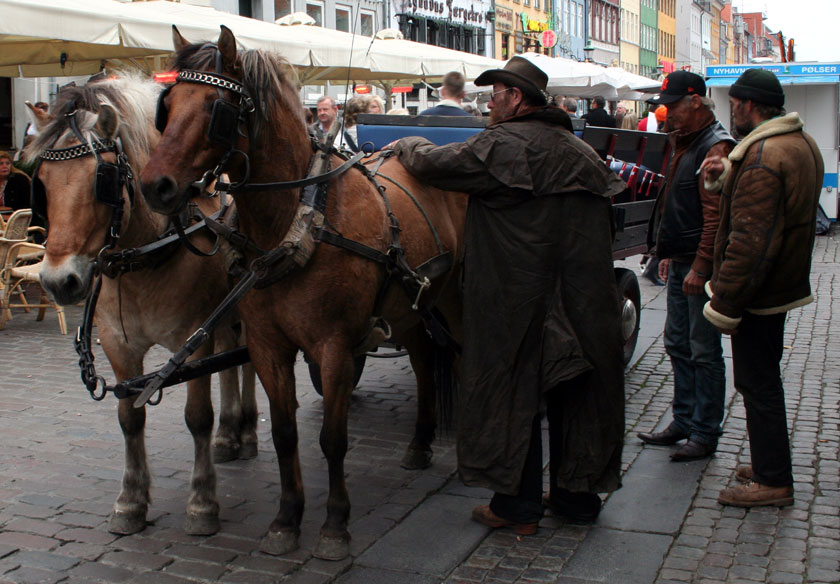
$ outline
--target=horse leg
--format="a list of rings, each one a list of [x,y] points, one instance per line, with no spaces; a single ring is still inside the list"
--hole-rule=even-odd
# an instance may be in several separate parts
[[[241,445],[239,440],[242,412],[238,374],[238,368],[229,368],[219,372],[220,388],[220,401],[219,424],[213,439],[213,463],[219,463],[227,462],[238,458]],[[220,352],[232,349],[236,346],[236,334],[233,329],[221,328],[215,333],[215,351]]]
[[[258,438],[257,434],[258,408],[256,398],[256,375],[253,367],[249,362],[241,367],[242,376],[241,387],[241,407],[240,444],[239,459],[246,459],[256,458],[258,451]]]
[[[118,419],[123,434],[125,447],[125,465],[121,490],[109,519],[108,531],[126,536],[141,531],[146,527],[146,516],[150,500],[149,490],[151,481],[147,460],[144,437],[144,430],[146,415],[146,408],[135,408],[132,399],[120,399],[118,406]],[[132,363],[109,354],[109,360],[119,382],[142,372],[142,355]]]
[[[211,439],[214,421],[213,408],[211,398],[211,377],[207,375],[187,383],[187,399],[185,409],[185,421],[192,435],[194,443],[194,463],[190,486],[190,494],[186,508],[185,531],[192,535],[213,535],[220,529],[219,517],[219,507],[216,495],[216,476],[211,453]],[[197,359],[208,354],[212,343],[206,343],[191,359]]]
[[[415,376],[417,385],[417,410],[414,436],[407,448],[400,465],[403,468],[413,470],[428,468],[431,464],[433,453],[431,445],[435,438],[436,422],[436,389],[434,375],[434,348],[433,341],[429,339],[421,325],[413,328],[399,338],[402,344],[406,347]]]
[[[296,350],[279,351],[274,343],[264,341],[249,345],[252,362],[260,373],[260,379],[268,397],[272,426],[271,431],[281,477],[281,493],[279,510],[260,546],[261,551],[274,555],[283,555],[299,548],[299,535],[305,500],[298,451],[298,434],[296,420],[297,401],[295,396],[294,361]]]
[[[345,480],[344,461],[348,445],[348,431],[347,426],[350,397],[353,388],[354,362],[349,350],[333,349],[321,360],[320,367],[324,398],[323,403],[324,417],[320,438],[320,445],[328,463],[329,481],[329,495],[327,505],[327,517],[321,529],[319,541],[312,555],[318,558],[328,560],[341,560],[349,555],[349,543],[350,537],[347,527],[350,511],[350,503]]]

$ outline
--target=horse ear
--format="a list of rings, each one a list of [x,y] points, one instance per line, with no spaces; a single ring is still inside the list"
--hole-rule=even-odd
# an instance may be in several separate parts
[[[54,116],[51,114],[39,108],[35,107],[32,103],[27,100],[25,104],[29,109],[33,117],[35,127],[39,132],[42,130],[54,120]]]
[[[221,32],[217,44],[218,48],[222,55],[223,64],[232,71],[237,72],[239,67],[236,40],[233,33],[228,27],[221,25]]]
[[[101,104],[99,113],[95,127],[98,135],[104,139],[112,139],[116,136],[119,125],[119,117],[115,108],[107,104]]]
[[[173,44],[176,52],[179,52],[183,49],[190,44],[180,33],[175,25],[172,25],[172,32]]]

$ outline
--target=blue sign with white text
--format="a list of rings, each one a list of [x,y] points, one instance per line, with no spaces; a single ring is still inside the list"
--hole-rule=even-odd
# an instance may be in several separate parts
[[[714,65],[706,67],[706,77],[735,77],[739,76],[748,69],[752,69],[759,68],[769,70],[778,76],[817,75],[836,76],[840,75],[840,63],[773,63],[769,64]]]

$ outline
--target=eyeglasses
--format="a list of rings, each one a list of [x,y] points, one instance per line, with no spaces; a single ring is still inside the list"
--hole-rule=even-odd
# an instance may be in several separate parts
[[[489,93],[490,101],[493,101],[496,95],[510,90],[514,88],[513,87],[509,87],[502,90],[497,91]]]

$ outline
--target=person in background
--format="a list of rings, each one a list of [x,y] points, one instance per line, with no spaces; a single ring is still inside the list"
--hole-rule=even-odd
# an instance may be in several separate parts
[[[463,142],[437,146],[420,137],[404,138],[393,144],[395,154],[410,173],[438,188],[469,194],[465,228],[464,331],[457,430],[459,474],[466,485],[489,488],[495,492],[489,504],[474,508],[473,520],[494,528],[511,527],[521,536],[535,533],[542,513],[543,467],[539,402],[545,398],[550,432],[550,489],[546,502],[555,513],[576,521],[594,521],[601,509],[600,493],[619,489],[624,420],[623,345],[612,260],[611,198],[627,188],[586,143],[574,136],[569,115],[548,103],[546,74],[525,58],[513,56],[502,69],[487,70],[476,79],[476,85],[492,85],[489,127]]]
[[[345,131],[348,137],[347,141],[350,148],[353,152],[358,152],[357,123],[357,118],[360,113],[366,113],[369,106],[369,96],[357,95],[348,100],[345,106],[344,115],[344,119]]]
[[[14,166],[12,156],[6,151],[0,151],[0,210],[6,211],[30,208],[30,186],[31,182],[29,176]]]
[[[561,108],[568,113],[571,118],[577,117],[577,100],[570,97],[566,97],[562,102]]]
[[[720,331],[731,336],[735,388],[743,396],[752,465],[738,467],[735,478],[746,484],[721,490],[717,502],[738,507],[783,506],[793,504],[793,475],[780,361],[783,355],[786,313],[813,301],[809,277],[816,227],[815,218],[823,183],[824,164],[818,145],[804,130],[798,113],[785,114],[783,88],[774,74],[766,69],[747,69],[728,90],[734,129],[743,139],[728,156],[710,155],[704,162],[708,189],[721,191],[721,219],[714,249],[714,269],[707,287],[712,293],[704,308],[704,316]]]
[[[706,175],[702,164],[707,155],[727,156],[735,142],[714,115],[714,104],[706,95],[705,81],[699,75],[681,70],[670,73],[663,83],[660,93],[649,102],[667,107],[667,125],[672,131],[673,156],[669,164],[664,185],[654,207],[649,228],[649,248],[660,258],[659,271],[663,280],[667,278],[667,310],[663,342],[673,368],[674,397],[672,407],[673,421],[661,432],[641,432],[637,435],[643,442],[653,445],[671,445],[686,440],[670,457],[675,463],[709,457],[716,451],[723,418],[726,386],[724,361],[720,333],[703,316],[703,306],[708,299],[703,286],[711,278],[714,243],[720,219],[719,215],[720,195],[704,188],[701,184]]]
[[[318,141],[323,143],[333,123],[339,124],[339,128],[332,145],[339,149],[351,150],[355,151],[356,146],[343,127],[340,119],[338,119],[338,108],[331,97],[327,96],[323,96],[317,100],[317,115],[318,121],[313,124],[309,127],[310,133],[314,135]]]
[[[634,112],[626,112],[622,120],[621,125],[621,129],[636,130],[638,125],[638,118]]]
[[[597,96],[592,99],[592,107],[589,112],[580,117],[586,120],[588,125],[595,126],[615,128],[616,126],[616,119],[605,110],[606,101],[603,96]]]
[[[465,78],[460,72],[454,71],[448,73],[444,76],[442,84],[439,90],[441,101],[435,106],[421,111],[419,115],[465,116],[472,115],[462,109],[461,104],[464,94]]]
[[[408,109],[404,108],[393,108],[389,110],[388,109],[387,115],[410,115],[410,113]]]
[[[616,106],[616,109],[614,117],[616,122],[616,128],[622,128],[622,122],[624,118],[628,111],[626,106],[623,102],[619,102]]]
[[[475,117],[483,117],[482,113],[478,106],[470,102],[462,103],[462,107],[466,112]]]
[[[367,96],[365,101],[367,106],[364,113],[373,114],[385,114],[385,103],[382,97],[378,95],[373,94]]]

